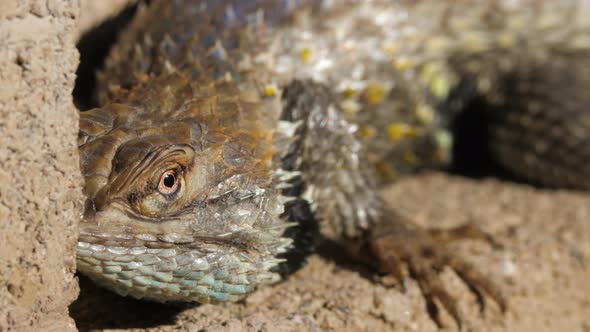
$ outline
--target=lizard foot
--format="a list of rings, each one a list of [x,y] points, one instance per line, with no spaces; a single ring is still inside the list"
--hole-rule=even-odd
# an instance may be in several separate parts
[[[476,296],[483,312],[485,305],[484,293],[497,303],[503,313],[506,308],[506,301],[496,285],[486,276],[478,271],[473,265],[458,257],[449,249],[448,244],[457,240],[468,239],[482,240],[497,246],[491,237],[475,225],[471,223],[445,230],[433,230],[423,229],[411,222],[400,218],[394,220],[388,220],[377,225],[372,231],[370,246],[382,272],[391,274],[403,289],[406,272],[404,268],[404,263],[411,277],[416,280],[426,301],[427,308],[433,319],[439,327],[443,326],[439,316],[436,301],[450,314],[461,330],[462,317],[457,305],[457,300],[445,288],[439,277],[439,272],[446,266],[450,267],[470,288]]]

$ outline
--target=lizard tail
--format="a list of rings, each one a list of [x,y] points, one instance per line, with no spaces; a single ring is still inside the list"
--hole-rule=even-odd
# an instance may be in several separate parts
[[[567,56],[556,57],[551,60],[520,67],[506,78],[501,103],[487,110],[489,143],[492,154],[501,165],[520,177],[547,186],[586,190],[590,190],[590,111],[586,108],[590,107],[590,95],[587,90],[590,86],[590,62],[582,55],[578,55],[576,60],[572,62],[572,57],[577,55],[568,54]]]

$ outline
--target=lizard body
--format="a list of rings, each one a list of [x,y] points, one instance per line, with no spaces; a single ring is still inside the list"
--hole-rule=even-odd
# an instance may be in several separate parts
[[[140,11],[107,60],[97,91],[102,107],[82,113],[80,124],[81,165],[86,181],[87,206],[78,243],[78,270],[121,294],[164,301],[214,302],[236,300],[259,285],[278,281],[281,275],[296,267],[312,246],[316,218],[322,221],[322,234],[337,240],[368,243],[385,267],[401,279],[398,263],[407,262],[428,298],[437,298],[457,317],[452,301],[441,289],[429,287],[429,268],[437,264],[450,264],[467,281],[503,303],[502,297],[487,280],[444,252],[444,243],[455,237],[483,237],[477,230],[466,226],[446,232],[429,233],[396,216],[383,205],[376,191],[380,184],[423,168],[448,166],[453,141],[449,131],[454,118],[474,100],[485,101],[491,150],[498,161],[521,176],[547,185],[590,189],[590,112],[590,98],[583,92],[590,79],[590,6],[584,1],[362,1],[155,1]],[[424,245],[442,254],[419,258]]]

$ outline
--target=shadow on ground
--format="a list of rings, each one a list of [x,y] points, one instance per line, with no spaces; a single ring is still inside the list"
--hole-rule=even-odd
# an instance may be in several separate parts
[[[80,294],[77,300],[70,305],[70,315],[76,322],[77,326],[80,331],[86,331],[110,329],[141,329],[152,328],[164,325],[175,325],[177,316],[179,312],[198,305],[190,304],[176,303],[168,304],[139,300],[128,297],[123,297],[99,287],[90,280],[83,276],[79,276],[80,284]]]

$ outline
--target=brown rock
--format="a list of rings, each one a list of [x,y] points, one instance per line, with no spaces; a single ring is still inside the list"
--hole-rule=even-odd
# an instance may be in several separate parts
[[[72,102],[71,94],[78,57],[73,40],[79,8],[74,0],[35,0],[23,1],[9,0],[0,2],[0,223],[0,330],[75,330],[74,323],[68,316],[68,306],[78,295],[78,286],[74,277],[75,265],[74,251],[77,235],[77,226],[81,209],[81,183],[76,144],[78,116]]]

